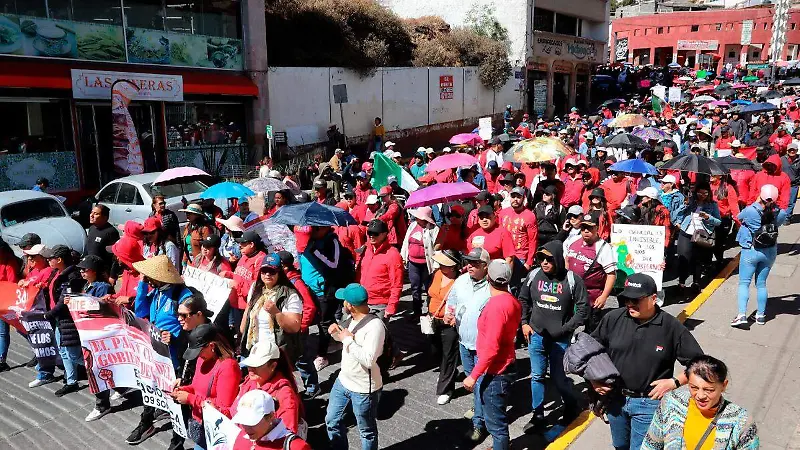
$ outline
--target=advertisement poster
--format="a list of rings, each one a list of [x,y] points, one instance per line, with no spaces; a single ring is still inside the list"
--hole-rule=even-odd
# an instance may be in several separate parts
[[[450,99],[454,99],[454,77],[451,75],[441,75],[439,78],[440,98],[441,100]]]
[[[659,290],[661,290],[665,260],[664,261],[665,229],[661,226],[630,225],[612,224],[611,242],[616,257],[618,282],[634,273],[645,273],[653,278]]]
[[[194,288],[200,291],[206,300],[208,309],[214,313],[214,317],[228,301],[232,287],[233,281],[219,276],[210,272],[187,266],[182,274],[186,285]]]
[[[534,103],[533,105],[534,113],[539,117],[543,116],[547,107],[547,85],[546,80],[534,80],[533,83]]]
[[[131,116],[127,107],[137,96],[140,88],[131,81],[127,80],[118,80],[112,86],[112,137],[113,155],[115,172],[124,175],[136,175],[144,172],[142,153],[137,133]]]

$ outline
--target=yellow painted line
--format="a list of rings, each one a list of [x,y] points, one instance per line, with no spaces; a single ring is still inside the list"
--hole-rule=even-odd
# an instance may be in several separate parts
[[[739,254],[729,262],[729,263],[687,306],[681,311],[677,317],[682,323],[698,310],[722,284],[738,266],[739,262]],[[589,411],[585,411],[577,418],[551,443],[545,448],[548,450],[565,450],[586,430],[597,417]]]

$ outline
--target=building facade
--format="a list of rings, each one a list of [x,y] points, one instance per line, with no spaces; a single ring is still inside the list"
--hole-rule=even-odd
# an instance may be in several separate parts
[[[264,95],[260,95],[258,86],[265,86],[266,60],[263,1],[161,0],[32,0],[28,1],[0,0],[0,173],[0,190],[30,188],[37,177],[49,177],[53,189],[73,198],[93,191],[118,175],[114,173],[112,144],[111,85],[117,80],[130,80],[140,88],[129,109],[142,147],[146,172],[184,165],[221,169],[220,155],[230,162],[243,161],[259,142],[266,119]],[[246,13],[260,8],[261,14]]]
[[[770,6],[739,9],[730,9],[707,11],[679,12],[614,19],[611,24],[610,36],[614,50],[612,60],[625,61],[638,65],[651,64],[662,66],[674,62],[686,67],[699,68],[711,67],[720,70],[725,64],[759,66],[768,62],[769,46],[772,34],[774,9]],[[789,13],[785,44],[781,51],[781,61],[797,60],[800,50],[800,10],[792,9]]]

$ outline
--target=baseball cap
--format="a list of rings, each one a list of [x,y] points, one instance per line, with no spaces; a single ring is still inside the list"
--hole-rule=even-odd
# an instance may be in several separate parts
[[[658,197],[658,192],[656,188],[652,186],[649,186],[645,188],[636,192],[637,196],[644,197],[648,197],[652,199],[657,199]]]
[[[625,280],[624,289],[619,295],[620,298],[638,299],[656,294],[657,292],[657,287],[655,282],[651,276],[643,273],[634,273]]]
[[[366,304],[368,299],[368,294],[365,288],[361,284],[355,283],[350,283],[345,287],[336,290],[335,297],[340,300],[345,301],[354,306],[360,306]]]
[[[362,171],[357,173],[356,178],[360,178],[365,179],[367,178],[367,175],[365,171]]]
[[[204,347],[213,341],[217,336],[217,330],[212,324],[202,324],[192,330],[188,337],[189,343],[188,347],[182,356],[186,360],[193,360],[197,358]]]
[[[511,195],[517,194],[516,195],[524,196],[526,193],[526,189],[523,187],[517,186],[511,190]]]
[[[597,226],[597,220],[595,216],[591,214],[585,214],[581,219],[581,224],[586,224],[592,226]]]
[[[368,196],[365,202],[366,205],[370,205],[377,204],[379,200],[378,201],[378,196],[374,194],[372,194]]]
[[[775,186],[770,184],[766,184],[761,187],[760,192],[760,199],[765,200],[771,199],[772,200],[776,200],[778,196],[778,190]]]
[[[594,188],[590,193],[589,197],[590,199],[594,197],[598,198],[605,199],[605,191],[601,188]]]
[[[56,258],[68,258],[71,254],[71,249],[65,245],[57,245],[51,248],[44,247],[40,254],[47,259]]]
[[[261,240],[261,239],[257,232],[253,230],[249,230],[244,232],[240,238],[236,238],[235,241],[240,244],[245,243],[257,242]]]
[[[511,278],[512,273],[510,268],[508,264],[505,260],[499,259],[495,259],[490,262],[488,268],[488,276],[490,280],[498,284],[508,284]]]
[[[244,394],[239,400],[237,407],[237,413],[233,416],[232,421],[237,424],[248,426],[255,426],[267,415],[275,412],[275,402],[271,395],[265,391],[259,389],[255,389]]]
[[[487,169],[492,170],[497,168],[498,167],[498,163],[494,160],[487,162]]]
[[[23,247],[31,247],[38,244],[41,244],[41,240],[40,236],[34,233],[26,233],[21,239],[17,245],[22,248]]]
[[[449,153],[453,150],[449,147],[444,147],[442,151],[444,153]]]
[[[367,233],[378,233],[376,234],[388,233],[388,227],[386,223],[381,220],[377,219],[372,219],[374,220],[370,221],[367,227]]]
[[[393,191],[391,187],[389,186],[384,186],[380,189],[379,194],[379,196],[392,195]]]
[[[213,234],[204,238],[201,242],[201,246],[207,248],[219,248],[221,244],[221,238],[217,235]]]
[[[148,217],[144,222],[142,227],[142,231],[146,233],[151,233],[161,229],[162,225],[161,220],[157,217]]]
[[[278,359],[280,356],[280,351],[275,342],[269,339],[263,339],[255,343],[250,350],[248,357],[242,360],[240,364],[247,367],[258,367],[262,366],[270,361]]]
[[[80,269],[85,269],[92,270],[96,272],[102,271],[104,264],[103,259],[96,255],[87,255],[76,265]]]
[[[478,201],[485,201],[490,199],[491,195],[488,191],[484,190],[477,194],[476,199]]]
[[[384,144],[385,148],[393,147],[392,146],[396,145],[397,144],[391,141],[388,141]]]
[[[673,185],[677,181],[674,175],[670,174],[668,174],[663,177],[662,178],[662,183],[673,183]]]
[[[579,205],[572,205],[568,210],[567,215],[570,216],[579,216],[583,215],[583,210],[581,206]]]
[[[240,198],[239,196],[238,203],[240,204],[244,203],[248,203],[249,205],[249,200],[247,196],[241,196]]]
[[[594,139],[594,134],[591,132],[588,132],[584,133],[584,137],[587,141],[588,140]]]
[[[327,184],[324,180],[318,179],[319,180],[315,180],[313,184],[313,188],[316,189],[322,188],[327,186]]]
[[[271,253],[266,255],[262,261],[261,268],[266,268],[281,269],[281,261],[279,255],[276,253]]]
[[[557,187],[554,185],[548,185],[548,186],[544,188],[544,193],[551,195],[555,195],[557,192]]]
[[[479,215],[483,214],[494,215],[495,212],[493,207],[490,205],[484,205],[479,208],[477,214]]]
[[[485,249],[476,247],[477,248],[473,248],[468,254],[461,256],[466,261],[474,261],[472,262],[480,261],[489,264],[491,261],[489,254]]]
[[[373,164],[369,162],[366,162],[362,164],[362,170],[365,171],[372,170],[373,168]]]
[[[46,249],[44,245],[40,243],[32,246],[28,249],[27,250],[23,250],[23,254],[31,256],[36,255],[42,255],[43,251]]]
[[[733,147],[741,147],[742,145],[741,141],[737,139],[730,144],[732,148]]]

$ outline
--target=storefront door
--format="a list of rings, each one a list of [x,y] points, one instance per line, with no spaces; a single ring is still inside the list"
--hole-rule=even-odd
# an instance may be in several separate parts
[[[553,97],[554,111],[554,116],[562,116],[568,112],[569,112],[570,84],[570,74],[556,73],[554,75]]]

